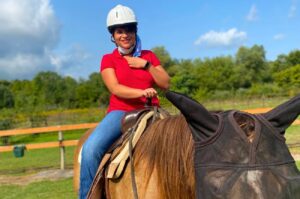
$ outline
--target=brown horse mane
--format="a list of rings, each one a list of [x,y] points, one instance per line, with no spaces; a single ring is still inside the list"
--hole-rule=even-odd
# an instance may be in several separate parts
[[[162,193],[163,198],[193,198],[195,195],[195,185],[193,160],[194,148],[194,143],[187,123],[182,115],[177,115],[175,116],[171,116],[156,122],[148,128],[136,146],[134,157],[135,157],[135,165],[139,165],[142,161],[146,168],[145,171],[145,181],[148,182],[153,170],[157,173],[159,191]]]

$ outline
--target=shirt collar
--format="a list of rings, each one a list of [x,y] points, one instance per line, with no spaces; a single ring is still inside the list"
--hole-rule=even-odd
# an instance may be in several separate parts
[[[115,48],[112,53],[113,55],[114,56],[118,58],[123,58],[123,57],[119,52],[117,48]],[[143,50],[141,53],[142,56],[143,52]],[[140,57],[141,57],[141,56],[140,55]]]
[[[117,48],[114,49],[112,54],[116,57],[119,58],[123,58],[123,57],[119,52]]]

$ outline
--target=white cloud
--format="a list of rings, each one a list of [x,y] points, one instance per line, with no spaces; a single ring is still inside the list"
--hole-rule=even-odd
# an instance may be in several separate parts
[[[248,14],[246,17],[247,20],[250,21],[256,21],[258,18],[258,12],[256,6],[257,5],[252,5]]]
[[[59,34],[60,26],[55,16],[52,8],[49,4],[48,0],[10,0],[8,1],[0,1],[0,38],[1,42],[0,51],[0,55],[1,57],[10,55],[18,53],[31,54],[43,54],[45,50],[53,48],[57,43],[59,38]]]
[[[10,0],[8,1],[0,1],[0,44],[0,79],[29,78],[35,73],[40,70],[51,70],[52,68],[49,61],[49,52],[57,45],[59,37],[60,26],[52,8],[50,5],[48,0]]]
[[[59,72],[66,74],[67,73],[68,74],[73,72],[78,73],[78,71],[84,64],[85,66],[85,61],[89,59],[92,56],[86,52],[79,44],[75,44],[72,46],[64,52],[59,54],[54,53],[49,56],[51,64],[54,66],[56,71]]]
[[[11,79],[20,78],[24,79],[31,78],[33,74],[37,71],[42,70],[50,70],[53,68],[48,64],[50,60],[47,60],[47,56],[39,56],[32,54],[18,54],[16,55],[3,58],[0,58],[0,79]]]
[[[292,5],[291,3],[290,9],[288,15],[289,18],[292,18],[296,16],[297,6],[297,0],[292,0]]]
[[[73,50],[77,48],[70,47],[72,50],[57,55],[53,52],[59,41],[61,25],[58,20],[52,7],[49,0],[0,0],[0,72],[0,79],[23,79],[32,78],[37,72],[49,70],[58,72],[63,74],[66,68],[67,70],[70,64],[79,63],[86,59],[86,53],[82,50]]]
[[[285,36],[284,34],[280,33],[273,36],[274,41],[275,40],[283,40]]]
[[[242,45],[246,40],[247,36],[246,32],[240,31],[239,32],[236,28],[232,28],[225,32],[222,32],[210,31],[202,35],[196,40],[194,44],[197,45],[210,48],[231,48]]]

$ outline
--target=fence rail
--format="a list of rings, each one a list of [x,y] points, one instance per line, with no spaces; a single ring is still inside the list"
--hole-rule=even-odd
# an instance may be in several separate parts
[[[76,146],[78,142],[78,140],[66,140],[64,141],[48,142],[42,143],[26,144],[26,150],[39,149],[50,148],[59,147]],[[15,146],[0,146],[0,152],[6,152],[13,151],[14,147]]]
[[[0,137],[3,136],[21,135],[28,134],[45,133],[54,132],[65,131],[74,130],[87,129],[95,127],[98,124],[96,123],[82,123],[84,124],[80,124],[62,125],[56,126],[42,127],[36,128],[20,129],[2,130],[0,132]]]
[[[0,137],[9,136],[25,135],[28,134],[47,133],[51,132],[56,133],[58,132],[58,141],[51,142],[37,143],[28,144],[24,145],[26,149],[26,150],[39,149],[50,148],[59,147],[60,149],[60,168],[63,170],[65,167],[65,147],[70,146],[76,146],[78,142],[78,140],[63,140],[63,132],[66,131],[74,130],[87,129],[91,128],[96,127],[97,123],[83,123],[83,124],[61,125],[57,126],[43,127],[38,128],[20,129],[4,130],[0,131]],[[11,145],[9,146],[0,146],[0,152],[6,152],[13,151],[16,147]]]

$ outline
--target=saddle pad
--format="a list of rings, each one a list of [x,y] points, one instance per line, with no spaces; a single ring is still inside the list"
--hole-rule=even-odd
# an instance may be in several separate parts
[[[126,162],[129,157],[129,140],[127,140],[127,142],[125,146],[122,150],[111,162],[108,167],[107,178],[119,178],[124,168]],[[144,131],[146,127],[147,123],[148,120],[155,114],[154,111],[150,111],[144,115],[139,123],[137,128],[135,132],[134,131],[134,136],[132,140],[132,147],[133,149]],[[161,120],[163,116],[161,114],[160,116]]]

